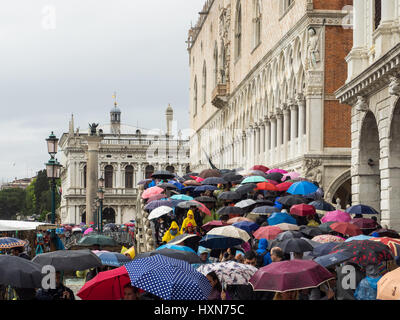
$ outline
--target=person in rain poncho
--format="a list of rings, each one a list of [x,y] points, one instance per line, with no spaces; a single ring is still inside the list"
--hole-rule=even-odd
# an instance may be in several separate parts
[[[377,292],[377,284],[381,277],[378,266],[376,265],[368,265],[366,268],[366,277],[363,279],[361,281],[357,287],[356,292],[355,290],[354,297],[358,300],[376,300]]]
[[[212,263],[209,258],[210,258],[211,249],[210,249],[200,246],[199,245],[197,254],[200,258],[202,263],[192,264],[193,267],[197,269],[199,267],[204,264],[208,264]]]
[[[184,220],[182,224],[182,226],[180,232],[182,234],[186,231],[187,227],[187,226],[190,222],[194,228],[195,227],[197,226],[196,222],[194,218],[194,214],[192,210],[188,210],[187,216]]]
[[[132,247],[131,247],[127,250],[124,252],[124,255],[128,257],[133,260],[135,256],[135,249],[133,245]]]
[[[264,238],[259,239],[258,248],[256,251],[256,254],[261,257],[262,257],[262,265],[258,265],[257,267],[259,268],[270,264],[272,262],[271,258],[270,253],[268,250],[268,240]],[[256,259],[259,260],[261,259]]]
[[[178,235],[180,234],[179,229],[179,228],[178,224],[174,221],[171,223],[171,227],[168,230],[164,235],[162,239],[163,242],[167,243],[172,240]]]

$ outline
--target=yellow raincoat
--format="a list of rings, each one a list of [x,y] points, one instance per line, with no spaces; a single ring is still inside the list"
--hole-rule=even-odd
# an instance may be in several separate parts
[[[125,254],[126,250],[127,252],[128,250],[129,249],[124,246],[123,245],[120,253],[123,254]]]
[[[165,232],[164,237],[163,235],[162,241],[167,243],[172,240],[177,236],[180,234],[179,229],[179,228],[178,224],[174,221],[173,221],[170,228],[169,228],[167,232]],[[176,229],[177,231],[176,235],[172,235],[170,231],[172,230],[170,229]]]
[[[132,260],[133,260],[135,256],[135,250],[134,246],[130,247],[129,249],[125,251],[124,255],[127,255],[127,253]]]
[[[194,218],[194,214],[192,210],[189,210],[187,214],[187,217],[184,219],[180,232],[182,235],[186,229],[187,226],[190,222],[194,228],[195,227],[197,226],[197,225]]]

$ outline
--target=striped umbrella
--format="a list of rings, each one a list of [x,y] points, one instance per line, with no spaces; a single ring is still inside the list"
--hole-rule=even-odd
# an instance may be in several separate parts
[[[27,242],[23,240],[15,238],[7,237],[1,237],[0,240],[0,249],[9,249],[17,247],[24,247]]]

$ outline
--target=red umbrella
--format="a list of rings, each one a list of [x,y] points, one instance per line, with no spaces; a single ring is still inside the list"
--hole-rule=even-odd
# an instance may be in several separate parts
[[[257,186],[256,190],[260,190],[273,191],[277,191],[277,189],[274,184],[273,184],[269,182],[260,182],[262,183],[258,183]]]
[[[349,222],[357,226],[361,229],[373,229],[377,228],[377,224],[373,219],[361,218],[357,218],[353,219]]]
[[[268,167],[261,165],[256,165],[251,168],[249,169],[252,170],[258,170],[263,172],[266,173],[269,169]]]
[[[290,215],[291,214],[299,216],[307,216],[316,214],[316,210],[315,207],[312,206],[307,204],[299,204],[291,207],[290,211]]]
[[[202,212],[203,212],[207,215],[211,215],[211,212],[204,204],[194,200],[191,200],[191,202],[197,204],[197,208]]]
[[[344,222],[337,222],[330,225],[330,228],[334,231],[335,231],[344,235],[353,236],[361,235],[362,233],[361,229],[355,225],[350,223]]]
[[[294,182],[284,182],[282,183],[281,183],[277,185],[276,186],[277,190],[281,192],[287,191],[293,183]]]
[[[388,246],[392,251],[394,256],[399,256],[400,254],[399,247],[400,249],[400,240],[398,239],[387,237],[382,237],[378,238],[371,238],[367,240],[372,241],[377,241],[382,243]]]
[[[228,226],[229,224],[226,223],[222,221],[217,220],[213,220],[203,225],[202,228],[207,232],[216,227]]]
[[[266,227],[261,227],[253,233],[253,236],[257,239],[261,239],[263,238],[268,240],[272,240],[276,238],[278,234],[279,234],[284,231],[278,227],[274,226],[264,226]]]
[[[121,265],[121,267],[100,273],[88,282],[81,288],[77,294],[82,300],[119,300],[123,297],[124,293],[124,286],[131,282],[129,276],[125,267]]]
[[[332,274],[325,268],[313,260],[300,260],[296,259],[273,263],[261,268],[250,278],[249,282],[252,286],[254,291],[262,291],[283,292],[317,287],[326,281],[334,278]]]

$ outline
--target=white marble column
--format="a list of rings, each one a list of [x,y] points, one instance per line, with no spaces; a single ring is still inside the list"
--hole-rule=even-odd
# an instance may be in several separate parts
[[[276,140],[276,134],[277,134],[276,130],[277,126],[276,116],[275,114],[271,116],[270,115],[271,123],[271,153],[270,151],[271,159],[271,166],[275,163],[277,158],[276,151],[276,145],[277,147]]]
[[[291,118],[291,143],[290,154],[291,158],[295,157],[296,149],[296,138],[298,135],[298,113],[297,106],[293,100],[290,106]]]
[[[306,150],[306,148],[302,145],[306,143],[306,141],[304,138],[305,129],[304,125],[305,117],[305,102],[303,94],[299,94],[296,96],[296,100],[298,107],[298,138],[299,136],[298,152],[299,154],[303,154],[304,150]]]
[[[278,162],[282,161],[282,154],[281,154],[283,139],[282,131],[283,121],[283,114],[281,110],[278,107],[276,117],[277,115],[277,156]]]
[[[289,133],[290,129],[289,125],[289,118],[290,112],[289,105],[285,104],[282,106],[284,121],[283,119],[284,125],[283,123],[284,129],[283,127],[284,133],[283,139],[284,147],[283,158],[286,159],[288,159],[289,155]]]
[[[265,136],[266,132],[265,129],[265,124],[262,122],[260,122],[260,148],[261,158],[264,159],[265,159],[265,151],[266,153],[265,144]]]

